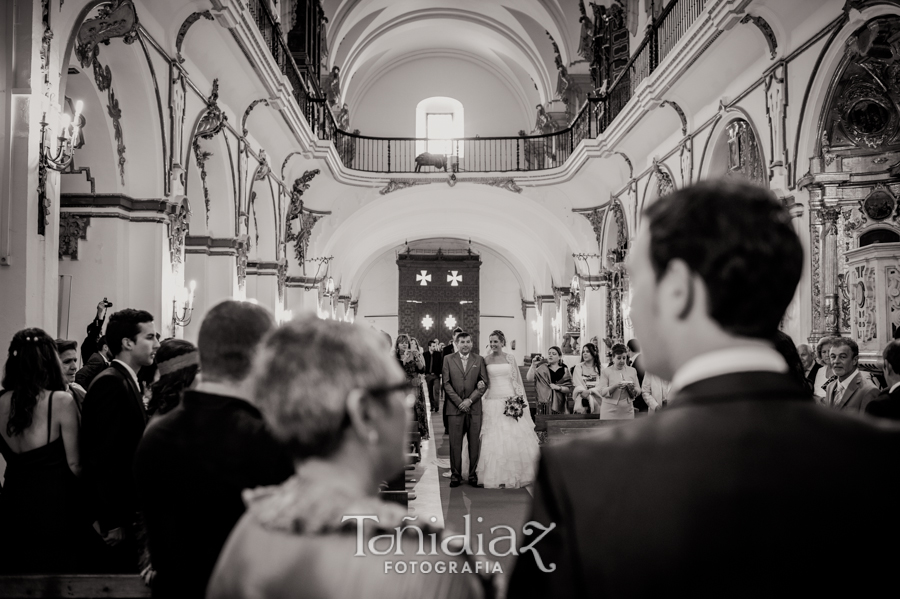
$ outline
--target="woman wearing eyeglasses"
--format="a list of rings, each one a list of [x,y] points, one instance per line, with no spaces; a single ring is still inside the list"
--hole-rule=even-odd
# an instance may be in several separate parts
[[[276,436],[293,455],[296,473],[281,485],[245,491],[246,512],[233,530],[219,558],[207,591],[208,599],[238,599],[254,597],[331,598],[360,597],[371,598],[484,597],[483,577],[462,571],[468,558],[463,551],[450,553],[441,549],[444,533],[429,529],[426,518],[409,521],[407,508],[378,498],[379,485],[404,470],[407,420],[415,395],[395,360],[380,351],[383,342],[379,334],[358,325],[309,317],[289,322],[270,335],[256,358],[252,383],[256,402]],[[394,563],[417,561],[417,574],[398,572]],[[420,554],[417,527],[422,530],[426,546]],[[437,551],[430,551],[431,535],[435,535]],[[384,534],[392,538],[388,552]],[[444,572],[434,568],[442,561]],[[369,549],[371,539],[378,554]],[[408,528],[398,535],[396,527]],[[421,574],[425,563],[429,573]]]

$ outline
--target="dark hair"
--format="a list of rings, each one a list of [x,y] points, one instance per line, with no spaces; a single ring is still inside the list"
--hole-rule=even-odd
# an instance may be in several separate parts
[[[501,344],[501,346],[505,347],[506,343],[506,339],[504,334],[502,331],[498,330],[493,330],[489,336],[497,336]]]
[[[140,334],[140,324],[154,321],[154,317],[148,312],[143,310],[129,309],[124,309],[111,315],[108,322],[105,335],[107,344],[113,356],[117,356],[123,350],[123,345],[122,341],[127,338],[136,341],[136,337]]]
[[[896,374],[900,374],[900,340],[895,339],[888,343],[883,351],[883,356],[885,363],[889,364]]]
[[[409,335],[405,334],[399,334],[396,339],[394,346],[394,352],[398,359],[401,357],[401,351],[399,347],[402,340],[405,339],[408,346],[411,346],[411,341]]]
[[[562,357],[563,353],[561,349],[557,346],[552,346],[548,348],[548,354],[550,350],[555,350],[560,357]]]
[[[55,341],[40,328],[28,328],[15,333],[10,344],[2,382],[3,389],[12,392],[9,416],[6,429],[9,437],[15,436],[31,426],[35,407],[41,390],[64,391],[67,387],[58,355]]]
[[[103,350],[102,349],[103,345],[108,345],[108,343],[105,335],[102,335],[97,339],[96,344],[97,351]]]
[[[831,346],[833,350],[834,346],[846,346],[850,348],[853,357],[857,357],[859,353],[859,349],[858,345],[855,340],[850,338],[840,337],[835,337]]]
[[[73,350],[77,351],[77,341],[73,340],[56,339],[55,343],[57,351],[60,356],[66,351]]]
[[[164,414],[177,406],[180,402],[182,392],[191,385],[199,369],[199,363],[193,363],[174,371],[161,375],[159,379],[150,386],[151,396],[147,406],[147,415]],[[162,343],[156,354],[156,366],[174,358],[197,351],[197,347],[187,341],[179,339],[168,339]]]
[[[455,335],[454,341],[458,342],[460,339],[465,338],[470,338],[471,340],[471,336],[468,332],[462,331],[461,331]]]
[[[198,346],[200,354],[200,366],[204,373],[204,379],[212,381],[218,380],[235,381],[243,380],[249,375],[254,357],[263,338],[276,325],[272,316],[264,307],[251,303],[229,300],[225,300],[212,308],[207,314],[202,322],[198,338]]]
[[[640,351],[640,347],[639,343],[637,339],[630,339],[627,343],[627,348],[633,352],[639,353]]]
[[[771,339],[793,297],[802,272],[803,252],[801,243],[791,224],[791,217],[782,204],[767,190],[746,182],[727,180],[703,182],[677,191],[660,199],[644,211],[650,231],[650,258],[657,280],[663,276],[672,260],[681,260],[703,280],[707,291],[709,316],[726,331],[734,335]]]
[[[611,355],[613,356],[625,354],[628,352],[625,344],[617,343],[612,346],[611,351]]]
[[[805,371],[797,349],[791,337],[782,331],[778,331],[773,339],[774,347],[785,360],[788,366],[788,375],[799,385],[811,395],[812,390],[806,378]]]
[[[593,359],[594,366],[599,370],[601,367],[599,357],[599,353],[597,347],[592,343],[587,343],[582,346],[581,354],[586,348],[591,355]]]

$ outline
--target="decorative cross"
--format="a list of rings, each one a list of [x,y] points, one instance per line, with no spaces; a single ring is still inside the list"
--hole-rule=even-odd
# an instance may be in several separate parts
[[[432,279],[432,275],[428,274],[426,270],[422,270],[420,274],[416,275],[416,281],[420,283],[422,286],[426,286]]]
[[[422,325],[424,329],[429,330],[430,330],[434,322],[430,315],[426,315],[422,320]]]
[[[445,319],[444,323],[447,328],[451,330],[455,328],[457,323],[456,319],[451,315],[450,315]]]
[[[462,275],[457,272],[459,271],[450,271],[447,277],[447,281],[451,283],[451,286],[458,286],[462,281]]]

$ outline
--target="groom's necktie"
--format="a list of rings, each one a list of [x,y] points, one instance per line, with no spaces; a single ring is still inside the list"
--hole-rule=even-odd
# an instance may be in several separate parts
[[[468,357],[460,355],[462,366],[464,373],[467,369]]]

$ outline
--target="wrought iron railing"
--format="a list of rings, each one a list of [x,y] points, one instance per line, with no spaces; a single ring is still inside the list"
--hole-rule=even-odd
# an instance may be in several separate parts
[[[639,84],[653,73],[703,11],[707,0],[671,0],[649,28],[644,39],[618,76],[598,98],[588,98],[578,114],[567,128],[549,134],[511,137],[475,137],[440,140],[417,138],[371,137],[341,130],[316,81],[307,80],[296,65],[284,39],[280,26],[270,10],[266,0],[248,0],[249,9],[276,63],[293,86],[293,94],[310,127],[319,139],[332,141],[345,167],[360,171],[390,173],[406,173],[439,170],[458,172],[496,172],[545,170],[563,166],[582,140],[595,138],[604,132],[625,107]],[[441,147],[434,162],[416,158],[429,148]]]

